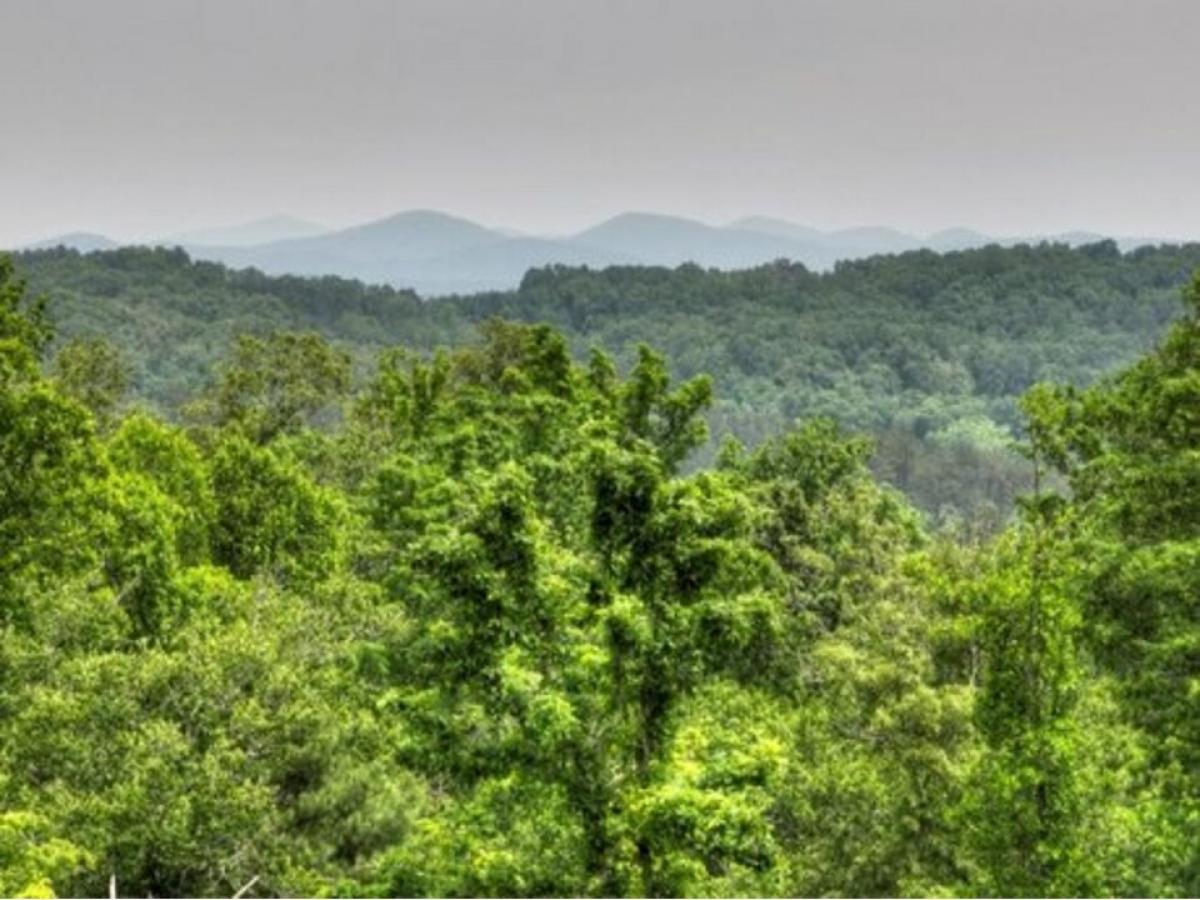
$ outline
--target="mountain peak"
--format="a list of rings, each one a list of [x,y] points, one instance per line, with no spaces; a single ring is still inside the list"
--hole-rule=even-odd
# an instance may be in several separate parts
[[[498,237],[499,233],[468,219],[433,209],[414,209],[401,211],[374,220],[337,231],[334,235],[360,235],[373,233],[380,234],[400,232],[413,234],[423,232],[428,233],[439,232],[445,234],[474,235],[482,239]]]
[[[787,220],[764,216],[748,216],[733,221],[726,227],[732,230],[749,231],[808,242],[819,243],[825,239],[825,233],[815,228],[791,222]]]
[[[606,235],[635,235],[639,233],[663,232],[677,235],[717,233],[718,229],[697,220],[666,214],[642,211],[626,211],[613,216],[578,233],[576,239],[586,241]]]

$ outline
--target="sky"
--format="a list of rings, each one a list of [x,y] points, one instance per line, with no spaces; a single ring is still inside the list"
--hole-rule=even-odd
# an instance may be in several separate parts
[[[1200,0],[333,0],[0,0],[0,247],[81,229],[130,240],[284,213],[339,227],[411,208],[436,208],[496,226],[562,234],[625,210],[657,210],[718,223],[753,214],[777,216],[821,228],[884,224],[921,233],[965,225],[996,234],[1040,234],[1079,228],[1115,234],[1200,238]]]

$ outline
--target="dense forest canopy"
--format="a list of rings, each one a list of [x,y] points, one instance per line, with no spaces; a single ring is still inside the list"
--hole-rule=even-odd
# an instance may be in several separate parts
[[[712,376],[718,400],[707,413],[712,438],[689,465],[710,465],[725,433],[754,446],[804,417],[826,417],[875,437],[874,474],[901,489],[936,522],[963,520],[993,532],[1005,521],[1018,493],[1031,487],[1029,467],[1009,446],[1022,433],[1016,400],[1041,379],[1082,386],[1151,349],[1178,313],[1178,290],[1200,262],[1200,245],[1148,247],[1122,254],[1111,241],[1074,249],[1061,245],[998,247],[944,254],[922,251],[840,264],[824,275],[787,262],[739,272],[681,268],[552,268],[530,271],[518,290],[423,301],[412,293],[335,278],[271,277],[192,260],[179,250],[132,248],[82,255],[68,249],[27,252],[16,259],[35,292],[48,292],[60,341],[100,335],[124,352],[133,393],[173,420],[238,334],[265,335],[278,330],[316,331],[353,356],[360,377],[369,372],[379,351],[397,344],[422,353],[478,340],[479,324],[493,318],[554,325],[579,361],[597,346],[613,355],[619,371],[628,371],[647,337],[667,356],[673,377]]]
[[[1053,248],[896,258],[846,266],[824,279],[785,265],[730,276],[696,271],[533,272],[519,292],[436,303],[343,282],[267,279],[157,251],[29,254],[19,265],[53,294],[48,307],[0,257],[0,895],[106,895],[112,878],[124,895],[269,895],[1197,895],[1200,874],[1200,277],[1167,304],[1193,250],[1161,249],[1122,257],[1103,247],[1076,252]],[[1013,521],[990,541],[931,534],[904,497],[871,476],[871,444],[823,416],[784,426],[754,447],[727,439],[708,465],[696,466],[716,383],[733,389],[732,404],[799,391],[802,416],[841,396],[854,426],[886,424],[923,403],[948,411],[945,428],[973,413],[1019,427],[1032,481]],[[1039,384],[1013,409],[1014,393],[1049,370],[1090,381],[1112,359],[1152,344],[1170,318],[1170,331],[1127,369],[1086,386]],[[753,375],[754,357],[723,369],[729,343],[755,337],[768,374]],[[843,391],[874,364],[892,393]],[[684,353],[673,365],[634,340],[652,334]],[[171,412],[167,418],[123,399],[130,385]],[[994,346],[998,382],[981,381],[983,346]],[[577,356],[585,338],[616,348]],[[554,319],[555,325],[499,321],[496,316]],[[109,333],[127,356],[83,333]],[[49,309],[65,332],[55,348]]]

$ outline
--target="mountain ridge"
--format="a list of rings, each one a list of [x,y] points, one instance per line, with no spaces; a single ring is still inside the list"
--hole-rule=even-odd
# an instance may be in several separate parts
[[[432,209],[411,209],[341,228],[320,230],[253,243],[237,243],[241,236],[309,231],[323,227],[291,216],[271,216],[238,225],[186,233],[154,243],[183,246],[192,257],[276,275],[334,275],[412,289],[425,296],[512,289],[529,269],[558,264],[578,266],[641,265],[676,266],[688,261],[709,269],[735,270],[786,258],[818,271],[831,269],[838,261],[924,249],[942,253],[994,244],[1065,243],[1074,246],[1106,239],[1094,231],[1073,231],[1051,236],[999,237],[957,226],[922,236],[879,225],[824,230],[768,216],[747,216],[722,225],[659,212],[629,210],[567,235],[547,236],[489,227],[464,217]],[[84,252],[112,249],[124,243],[94,232],[74,232],[27,245],[32,249],[62,245]],[[1123,250],[1161,241],[1145,238],[1119,238]],[[233,243],[217,244],[194,239],[220,237],[233,238]]]
[[[315,236],[331,231],[327,226],[285,214],[276,214],[233,225],[206,227],[177,233],[164,238],[162,243],[171,245],[194,246],[200,245],[215,246],[251,246],[283,240]]]

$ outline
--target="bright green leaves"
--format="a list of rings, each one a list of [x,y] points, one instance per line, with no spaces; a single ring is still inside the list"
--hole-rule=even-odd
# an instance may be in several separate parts
[[[479,329],[483,339],[480,345],[455,354],[456,376],[466,383],[500,390],[506,392],[517,390],[524,393],[535,392],[568,399],[572,396],[576,377],[568,348],[562,336],[546,325],[525,326],[494,319],[482,324]]]
[[[172,581],[180,566],[178,525],[187,518],[184,510],[147,479],[134,475],[120,475],[110,480],[104,503],[111,530],[111,536],[102,560],[103,574],[130,618],[135,636],[158,636],[180,612],[176,605]]]
[[[60,663],[42,684],[28,684],[21,693],[22,709],[4,728],[4,744],[12,740],[5,762],[29,785],[55,785],[37,793],[41,806],[63,834],[90,851],[97,862],[60,889],[73,896],[103,893],[110,872],[130,891],[175,895],[232,890],[219,873],[239,854],[255,847],[272,816],[270,790],[243,782],[246,756],[220,739],[197,746],[203,738],[187,730],[181,702],[199,697],[181,690],[183,677],[202,678],[194,668],[185,676],[185,668],[203,661],[151,652],[143,656],[122,654],[80,656]]]
[[[693,692],[718,679],[758,683],[770,691],[793,663],[775,564],[755,543],[756,508],[724,474],[676,478],[671,473],[702,436],[708,386],[702,380],[671,391],[661,359],[648,352],[625,382],[600,358],[587,374],[569,365],[561,340],[544,329],[491,326],[484,345],[443,362],[433,412],[412,418],[430,371],[414,363],[402,374],[390,362],[372,388],[370,409],[400,411],[388,426],[397,451],[372,482],[368,510],[384,545],[373,564],[386,564],[388,585],[413,622],[410,638],[392,663],[399,685],[387,694],[386,708],[407,726],[401,756],[430,779],[450,776],[456,802],[476,804],[499,784],[538,785],[564,803],[551,843],[576,860],[545,883],[530,873],[511,883],[506,861],[526,852],[484,831],[479,868],[498,884],[542,884],[537,890],[666,890],[671,859],[688,857],[689,834],[662,824],[672,789],[658,784],[676,709]],[[436,891],[446,876],[398,853],[396,883],[418,892]],[[756,813],[714,796],[728,817],[748,826]],[[445,836],[430,823],[426,832],[437,856]],[[768,865],[751,851],[730,849],[731,858],[754,857],[753,866]]]
[[[661,362],[647,356],[632,382],[593,385],[552,330],[495,324],[479,347],[428,363],[385,360],[353,426],[329,437],[310,429],[342,401],[344,359],[315,341],[294,336],[242,343],[203,404],[210,426],[190,435],[135,412],[98,442],[85,409],[34,380],[7,392],[10,455],[39,477],[6,496],[21,527],[11,546],[30,557],[22,575],[76,572],[75,580],[28,593],[27,640],[13,649],[8,671],[23,670],[0,741],[6,767],[28,774],[13,801],[45,800],[56,832],[74,834],[96,862],[67,885],[75,893],[100,890],[108,872],[131,891],[227,893],[257,873],[272,890],[363,890],[580,892],[646,884],[655,859],[681,850],[650,834],[666,811],[643,813],[678,703],[716,677],[769,682],[755,658],[767,659],[783,625],[769,557],[753,545],[754,508],[721,475],[675,480],[669,474],[700,437],[705,384],[670,391]],[[86,539],[61,547],[82,553],[74,571],[55,555],[67,523],[89,523]],[[614,519],[606,526],[594,508],[612,484]],[[44,519],[52,504],[74,498],[73,514]],[[87,395],[95,416],[112,410],[105,397]],[[737,814],[737,798],[723,801],[726,818]],[[64,658],[50,668],[40,645]]]
[[[975,867],[971,880],[984,892],[1068,894],[1189,892],[1195,858],[1182,838],[1195,790],[1194,780],[1177,774],[1195,768],[1196,704],[1188,699],[1189,678],[1197,669],[1194,593],[1200,577],[1193,539],[1200,528],[1200,449],[1200,333],[1191,317],[1178,324],[1161,349],[1119,376],[1083,392],[1039,386],[1023,400],[1035,472],[1042,481],[1047,463],[1070,478],[1071,498],[1041,493],[1024,502],[1025,524],[996,546],[982,571],[971,571],[966,589],[977,613],[977,644],[983,663],[975,718],[987,748],[971,773],[959,818]],[[1146,846],[1141,875],[1120,861],[1133,845]],[[1093,660],[1116,678],[1103,679],[1088,672]],[[1163,804],[1163,790],[1177,792],[1174,804]],[[1122,697],[1125,721],[1116,713],[1115,696]]]
[[[1081,624],[1079,612],[1068,592],[1060,567],[1046,557],[1057,536],[1031,529],[999,550],[986,571],[969,586],[981,608],[980,638],[985,659],[978,712],[981,729],[989,739],[1000,741],[1026,728],[1034,731],[1069,714],[1081,674],[1076,652],[1077,635]]]
[[[0,894],[11,897],[50,898],[57,896],[56,885],[60,888],[67,883],[73,874],[94,862],[90,855],[68,841],[53,836],[45,819],[35,813],[23,811],[0,811]]]
[[[1111,688],[1120,699],[1124,722],[1110,720],[1104,727],[1141,729],[1130,741],[1133,754],[1143,740],[1151,755],[1123,762],[1126,773],[1144,786],[1125,802],[1137,805],[1138,815],[1123,823],[1126,830],[1146,827],[1164,849],[1145,865],[1152,875],[1131,890],[1194,893],[1200,883],[1194,841],[1182,837],[1195,824],[1200,795],[1195,747],[1200,739],[1200,692],[1194,690],[1200,668],[1200,636],[1195,598],[1200,590],[1197,539],[1200,534],[1200,321],[1196,315],[1200,277],[1184,292],[1189,314],[1174,327],[1160,348],[1124,372],[1083,392],[1038,393],[1028,403],[1035,445],[1062,449],[1048,456],[1069,476],[1073,496],[1066,500],[1068,532],[1056,555],[1071,572],[1067,587],[1084,617],[1083,639],[1102,669],[1113,676]],[[1174,852],[1177,864],[1163,867],[1163,855]],[[1161,806],[1160,790],[1176,799]]]
[[[808,422],[759,448],[745,463],[749,476],[759,481],[780,480],[799,491],[804,503],[811,505],[841,483],[853,477],[862,477],[870,451],[870,443],[861,438],[845,436],[833,421],[821,419]]]
[[[16,276],[11,258],[6,254],[0,253],[0,387],[19,380],[36,377],[38,363],[52,336],[52,329],[45,313],[46,301],[44,297],[28,298],[25,280]]]
[[[956,881],[954,837],[945,820],[971,752],[970,697],[961,688],[936,683],[934,613],[927,591],[928,570],[914,555],[922,546],[920,529],[911,512],[891,494],[876,487],[866,471],[867,443],[844,436],[827,420],[806,423],[748,453],[731,444],[722,452],[721,466],[740,495],[753,500],[752,539],[780,568],[783,594],[782,637],[750,654],[759,673],[772,673],[768,683],[786,690],[791,725],[785,737],[786,761],[771,791],[777,871],[753,893],[880,895],[945,891]]]
[[[388,896],[510,896],[583,895],[590,888],[585,874],[586,848],[583,831],[561,787],[515,774],[482,780],[467,792],[443,799],[416,822],[406,842],[396,847],[382,863],[382,893]]]
[[[4,715],[0,717],[0,769],[13,776],[0,790],[5,808],[36,809],[47,823],[27,839],[34,849],[49,838],[67,839],[87,853],[89,862],[51,880],[58,893],[74,896],[104,894],[113,872],[123,893],[181,896],[228,896],[256,875],[267,893],[330,891],[334,876],[352,881],[348,893],[360,893],[380,853],[402,841],[425,796],[425,787],[391,760],[396,734],[373,711],[374,696],[354,665],[359,644],[367,635],[386,643],[397,627],[391,612],[329,584],[310,601],[235,581],[222,571],[197,567],[179,577],[178,588],[195,613],[175,626],[168,646],[105,648],[71,638],[65,631],[96,633],[82,615],[51,623],[48,608],[38,631],[54,644],[5,645],[3,675],[21,671],[21,680],[6,682]]]
[[[1071,499],[1042,492],[1024,503],[1025,521],[984,547],[929,544],[914,513],[868,475],[869,445],[822,420],[800,425],[750,451],[729,443],[715,470],[687,473],[711,396],[706,378],[672,385],[664,359],[644,348],[625,376],[600,352],[581,367],[552,328],[489,322],[478,345],[425,359],[399,350],[383,355],[363,392],[351,397],[348,359],[311,335],[242,340],[197,409],[202,424],[186,432],[138,411],[116,421],[107,356],[94,346],[64,351],[57,382],[36,374],[45,333],[23,290],[1,271],[0,354],[0,611],[0,887],[9,892],[103,893],[113,872],[123,893],[228,895],[255,876],[269,894],[452,894],[883,895],[949,893],[1181,893],[1195,884],[1197,686],[1200,513],[1196,513],[1200,342],[1189,319],[1156,355],[1122,377],[1085,393],[1038,389],[1025,402],[1039,489],[1051,463],[1072,478]],[[945,428],[947,453],[965,438]]]
[[[199,450],[184,433],[142,413],[135,413],[124,420],[106,444],[108,459],[117,470],[130,475],[139,475],[153,483],[160,493],[176,505],[173,511],[178,555],[185,563],[195,564],[208,558],[208,528],[215,515],[215,502],[205,462]]]
[[[210,537],[214,562],[227,566],[232,573],[245,579],[259,571],[272,574],[286,581],[331,573],[338,551],[339,504],[332,493],[313,483],[297,465],[239,436],[230,436],[219,445],[211,460],[211,485],[216,507]]]
[[[945,822],[973,753],[972,698],[966,687],[938,682],[934,659],[938,636],[923,567],[907,557],[912,548],[889,527],[862,533],[855,548],[822,546],[830,568],[820,576],[823,591],[837,598],[838,620],[821,626],[798,666],[801,687],[790,754],[793,761],[787,783],[778,795],[778,815],[789,851],[788,894],[902,895],[947,892],[955,885],[958,836]],[[831,513],[844,521],[845,512],[835,506]]]
[[[714,681],[683,702],[672,717],[671,737],[647,784],[635,792],[630,801],[629,820],[649,854],[639,890],[657,896],[716,896],[785,893],[786,856],[776,829],[777,799],[792,761],[789,744],[794,720],[786,704],[768,694],[745,689],[730,681]]]
[[[518,466],[509,462],[492,474],[476,473],[456,490],[438,491],[438,484],[447,485],[437,468],[388,469],[379,482],[380,503],[397,503],[402,513],[405,499],[428,498],[419,528],[405,515],[376,518],[400,544],[394,556],[389,582],[396,597],[405,604],[415,623],[411,639],[397,663],[406,688],[393,693],[391,702],[404,710],[413,728],[412,761],[465,775],[483,771],[505,771],[514,764],[554,760],[578,730],[580,697],[568,691],[568,680],[579,687],[591,681],[592,674],[577,667],[588,659],[578,631],[586,625],[585,581],[577,558],[556,543],[533,505],[531,478]]]
[[[94,533],[97,527],[97,487],[105,472],[92,421],[81,407],[57,394],[42,382],[0,384],[0,621],[20,617],[22,604],[17,579],[24,576],[39,580],[76,573],[94,559]]]
[[[960,822],[979,871],[973,877],[984,893],[1072,893],[1063,859],[1084,837],[1077,830],[1082,800],[1076,776],[1080,730],[1074,713],[1082,672],[1076,646],[1081,619],[1056,560],[1048,557],[1057,536],[1036,521],[1000,548],[968,588],[980,610],[978,640],[983,662],[975,719],[986,748],[969,777]]]
[[[703,444],[708,435],[707,426],[699,414],[710,406],[712,399],[712,380],[702,376],[686,383],[673,391],[669,391],[669,379],[665,359],[645,345],[638,347],[638,360],[621,391],[619,401],[621,422],[624,436],[646,440],[656,449],[658,457],[668,472],[673,472],[691,451]]]
[[[423,437],[446,389],[450,371],[449,356],[440,352],[428,363],[402,349],[398,348],[380,353],[374,378],[359,398],[356,410],[359,419],[384,431],[393,438],[410,437],[418,440]]]
[[[768,673],[784,629],[777,573],[769,557],[753,545],[753,508],[719,475],[706,474],[684,481],[665,482],[651,495],[648,515],[635,519],[611,577],[615,590],[636,594],[644,606],[650,625],[649,644],[638,648],[644,691],[682,692],[713,672],[737,673],[749,679]],[[656,671],[664,658],[673,660],[669,672]]]

